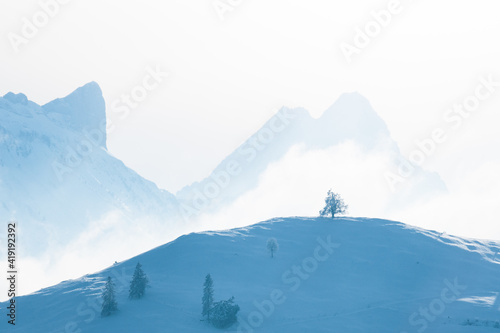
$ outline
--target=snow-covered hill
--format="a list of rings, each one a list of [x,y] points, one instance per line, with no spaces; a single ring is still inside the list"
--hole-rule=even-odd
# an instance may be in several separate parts
[[[202,288],[205,275],[210,273],[214,281],[216,301],[234,296],[240,308],[239,322],[225,331],[256,332],[358,332],[362,333],[413,332],[499,332],[499,315],[497,297],[500,290],[500,261],[497,257],[500,246],[497,242],[464,239],[411,227],[401,223],[378,219],[358,218],[280,218],[233,230],[190,234],[126,261],[119,263],[100,272],[62,283],[28,296],[17,298],[16,332],[60,333],[65,332],[219,332],[200,319]],[[99,318],[101,289],[108,275],[116,282],[119,311],[110,317]],[[150,280],[151,287],[143,299],[132,301],[127,299],[128,285],[137,262],[141,263]],[[278,239],[279,250],[273,259],[266,251],[266,240],[271,237]],[[0,311],[1,331],[7,331],[5,302]]]

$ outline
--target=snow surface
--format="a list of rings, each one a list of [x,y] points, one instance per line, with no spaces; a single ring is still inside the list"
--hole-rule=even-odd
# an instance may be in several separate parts
[[[210,273],[214,281],[215,301],[233,296],[240,307],[239,322],[223,332],[249,332],[244,323],[254,323],[254,332],[398,332],[499,332],[499,317],[497,297],[500,290],[500,243],[460,238],[417,228],[393,221],[363,218],[276,218],[240,229],[190,234],[97,273],[61,283],[28,296],[17,298],[17,319],[15,332],[61,333],[66,332],[219,332],[201,319],[202,287],[206,273]],[[107,276],[113,276],[117,289],[118,312],[107,318],[99,318],[101,290]],[[137,262],[141,263],[151,285],[143,299],[131,301],[127,299],[128,285]],[[266,240],[271,237],[278,239],[279,250],[272,259],[266,249]],[[259,311],[255,304],[266,304],[276,297],[280,302],[272,310]],[[0,307],[1,331],[7,331],[5,302]],[[409,319],[415,312],[419,323],[411,326]],[[418,312],[430,307],[427,320]],[[302,266],[300,275],[292,273],[293,266]],[[453,295],[449,285],[457,284]],[[335,245],[322,247],[325,242]]]

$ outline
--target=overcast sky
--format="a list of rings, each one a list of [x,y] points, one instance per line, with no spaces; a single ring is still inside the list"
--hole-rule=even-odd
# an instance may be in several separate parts
[[[463,1],[358,1],[240,0],[145,1],[71,0],[16,1],[0,0],[0,93],[22,92],[39,105],[66,95],[87,82],[95,81],[101,86],[107,105],[107,117],[115,126],[108,138],[108,147],[111,153],[146,178],[174,193],[184,186],[207,176],[218,163],[258,129],[281,105],[305,107],[316,118],[344,92],[357,91],[368,99],[377,113],[385,120],[392,135],[406,157],[416,149],[415,140],[430,138],[434,129],[442,127],[447,110],[475,95],[482,80],[490,80],[490,93],[449,132],[446,141],[425,161],[424,168],[439,173],[452,193],[474,193],[477,216],[491,222],[498,202],[500,155],[499,115],[500,87],[493,82],[500,82],[500,21],[498,17],[498,0]],[[139,93],[145,81],[149,90],[138,102],[122,100],[124,94]],[[51,3],[46,8],[52,17],[44,14],[40,3]],[[463,198],[446,205],[462,205],[468,198]],[[155,71],[158,83],[149,77]],[[361,36],[360,31],[367,31],[370,36]],[[484,235],[491,230],[483,226]]]

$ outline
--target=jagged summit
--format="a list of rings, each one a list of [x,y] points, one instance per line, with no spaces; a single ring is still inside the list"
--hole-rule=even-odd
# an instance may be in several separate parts
[[[43,109],[49,118],[59,122],[61,124],[65,123],[75,129],[80,130],[86,129],[89,130],[106,128],[106,123],[105,102],[99,85],[95,82],[91,82],[81,87],[80,87],[66,97],[57,99],[42,106]]]
[[[98,83],[90,82],[68,95],[41,106],[31,101],[23,94],[8,93],[0,99],[0,214],[22,222],[24,227],[22,250],[26,257],[42,254],[54,243],[63,246],[77,240],[79,234],[93,222],[115,213],[123,216],[121,221],[151,215],[166,221],[176,214],[176,205],[174,196],[142,177],[109,154],[106,148],[106,124],[105,101]],[[121,230],[126,228],[122,223]]]
[[[356,92],[342,94],[334,104],[328,108],[318,120],[325,128],[319,131],[320,135],[330,132],[334,128],[339,137],[352,138],[365,147],[372,148],[376,146],[382,140],[387,142],[390,138],[390,133],[385,123],[373,108],[365,97]]]
[[[339,97],[329,108],[325,110],[320,119],[324,121],[328,121],[335,118],[341,118],[344,120],[357,121],[374,120],[376,119],[378,124],[373,125],[383,125],[385,128],[385,124],[372,107],[368,100],[362,95],[357,92],[352,92],[350,93],[342,93]]]
[[[6,94],[2,97],[12,103],[16,104],[20,104],[25,105],[28,103],[28,99],[26,95],[21,93],[16,93],[10,92]]]
[[[32,118],[35,114],[39,114],[43,112],[39,105],[29,100],[26,95],[22,93],[17,93],[9,92],[0,98],[0,115],[2,115],[2,123],[6,123],[10,120],[19,116],[26,118]]]

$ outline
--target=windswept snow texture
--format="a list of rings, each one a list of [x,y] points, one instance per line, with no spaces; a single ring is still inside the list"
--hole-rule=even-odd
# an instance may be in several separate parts
[[[499,332],[498,293],[500,289],[499,243],[464,239],[415,228],[392,221],[361,218],[285,218],[267,221],[249,227],[225,231],[191,234],[97,273],[51,287],[32,295],[17,298],[16,332],[42,332],[46,333],[79,332],[220,332],[201,319],[201,305],[202,287],[206,274],[210,273],[214,281],[215,301],[233,297],[241,309],[237,323],[224,332],[348,332],[372,333],[403,332]],[[117,288],[118,312],[107,318],[100,318],[100,294],[107,276],[113,277]],[[127,299],[129,283],[137,262],[141,263],[152,284],[143,299],[131,301]],[[272,259],[266,249],[266,241],[274,236],[279,244],[279,250]],[[1,303],[1,331],[7,331],[6,303]],[[272,299],[278,304],[269,305]]]

